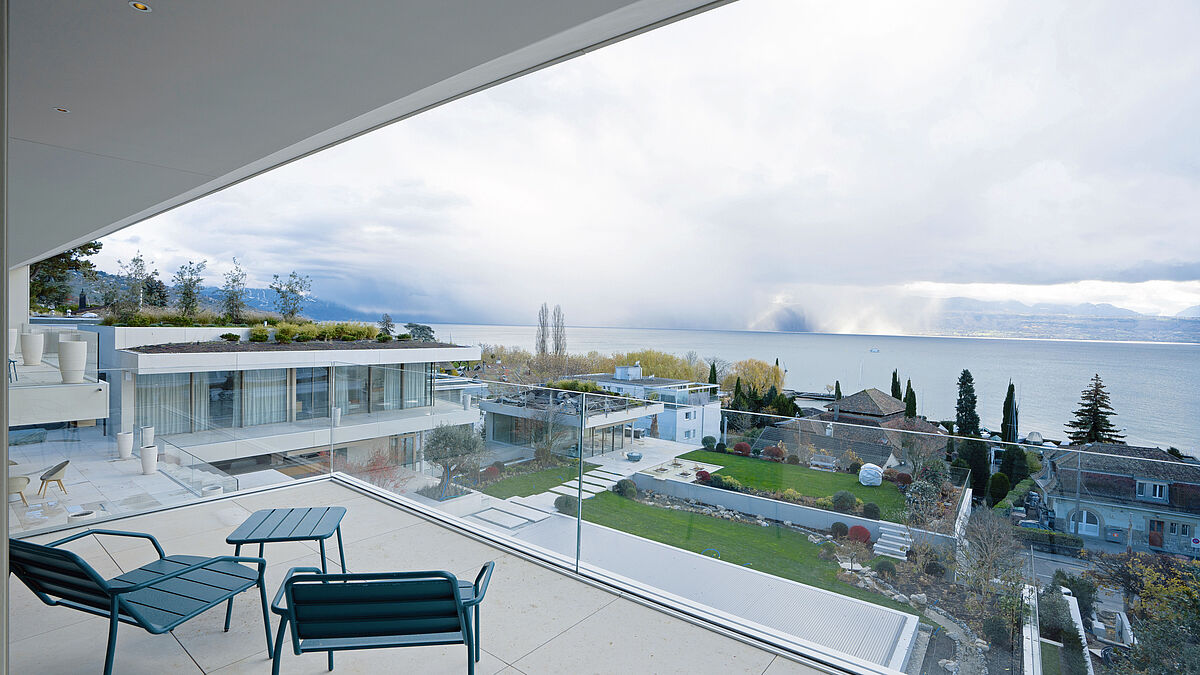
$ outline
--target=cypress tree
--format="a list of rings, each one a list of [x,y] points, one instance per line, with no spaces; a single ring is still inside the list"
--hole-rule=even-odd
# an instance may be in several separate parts
[[[736,404],[743,398],[743,394],[742,390],[740,377],[738,377],[735,383],[735,387],[733,397],[734,406],[736,409]]]
[[[906,384],[906,391],[904,396],[905,410],[905,417],[911,418],[915,418],[917,414],[917,401],[915,392],[911,385],[911,380],[908,380]]]
[[[718,384],[717,377],[717,373],[715,365],[715,362],[710,364],[710,368],[708,380],[708,384]]]
[[[1075,419],[1067,423],[1069,439],[1075,444],[1096,442],[1113,443],[1124,443],[1123,437],[1110,420],[1116,414],[1110,403],[1110,398],[1099,375],[1095,374],[1088,386],[1081,393],[1080,407],[1074,413]]]
[[[834,394],[835,400],[842,400],[843,396],[840,385],[840,381],[835,380],[835,387]]]
[[[980,433],[980,420],[976,409],[977,401],[973,378],[969,370],[964,369],[958,380],[958,393],[956,405],[956,422],[955,427],[957,435],[969,437],[978,437]]]
[[[892,374],[891,389],[891,396],[899,401],[903,399],[902,391],[898,377],[898,370],[894,369]]]
[[[989,498],[989,503],[993,505],[1004,499],[1011,488],[1011,482],[1008,476],[1001,472],[998,472],[990,477],[987,484],[987,495]]]
[[[1017,406],[1015,400],[1015,387],[1010,379],[1006,396],[1003,407],[1003,414],[1001,432],[1002,440],[1007,443],[1016,443],[1018,434],[1017,423]]]

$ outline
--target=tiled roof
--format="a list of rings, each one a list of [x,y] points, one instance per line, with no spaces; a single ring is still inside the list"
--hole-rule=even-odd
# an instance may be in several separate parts
[[[836,406],[839,411],[843,413],[876,416],[880,417],[903,412],[906,408],[903,402],[878,389],[870,388],[824,406],[829,410],[834,410]]]
[[[1180,461],[1161,449],[1120,444],[1092,443],[1093,444],[1068,446],[1047,453],[1047,458],[1058,463],[1060,470],[1075,470],[1077,450],[1079,465],[1083,470],[1122,475],[1155,480],[1200,484],[1200,464]]]

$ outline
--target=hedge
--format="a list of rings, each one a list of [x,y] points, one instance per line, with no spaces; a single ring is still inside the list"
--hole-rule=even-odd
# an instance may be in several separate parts
[[[1028,544],[1036,544],[1049,546],[1059,550],[1070,550],[1076,552],[1083,548],[1083,538],[1077,535],[1041,529],[1014,527],[1014,537]]]

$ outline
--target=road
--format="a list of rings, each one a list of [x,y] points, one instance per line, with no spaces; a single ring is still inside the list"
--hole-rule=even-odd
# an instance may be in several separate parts
[[[1041,552],[1027,552],[1023,555],[1026,559],[1025,571],[1027,579],[1035,580],[1042,585],[1049,584],[1056,570],[1061,569],[1070,574],[1078,575],[1091,568],[1087,562],[1074,557]],[[1097,608],[1120,612],[1123,608],[1123,601],[1120,593],[1102,587],[1098,589],[1096,601]]]

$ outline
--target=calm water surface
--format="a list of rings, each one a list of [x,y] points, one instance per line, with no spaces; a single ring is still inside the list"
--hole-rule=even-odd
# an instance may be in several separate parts
[[[889,391],[891,370],[899,369],[902,382],[910,377],[918,396],[920,413],[936,420],[953,419],[957,376],[963,368],[970,369],[975,379],[982,423],[993,430],[1000,426],[1004,396],[1010,378],[1018,389],[1021,432],[1039,431],[1049,438],[1064,438],[1064,427],[1092,375],[1099,372],[1110,392],[1118,426],[1125,428],[1130,443],[1163,446],[1173,445],[1197,456],[1200,440],[1200,344],[1061,341],[754,332],[567,327],[567,344],[570,352],[621,352],[649,348],[680,355],[693,350],[702,358],[717,356],[730,361],[755,358],[770,362],[778,358],[787,371],[787,387],[804,391],[820,391],[839,379],[846,394],[871,385]],[[438,336],[462,344],[496,344],[533,349],[535,326],[435,325]]]

